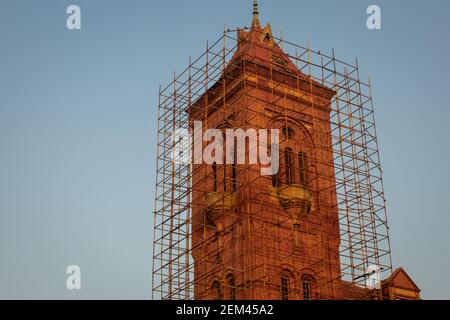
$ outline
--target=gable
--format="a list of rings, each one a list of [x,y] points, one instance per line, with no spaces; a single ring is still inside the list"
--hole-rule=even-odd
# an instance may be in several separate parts
[[[420,292],[420,290],[418,287],[405,271],[403,268],[399,268],[394,271],[394,272],[389,278],[385,280],[386,284],[389,286],[391,286],[414,291]]]

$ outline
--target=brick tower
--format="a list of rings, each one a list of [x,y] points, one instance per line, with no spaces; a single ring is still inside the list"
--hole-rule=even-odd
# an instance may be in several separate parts
[[[393,271],[387,217],[370,80],[367,84],[360,77],[358,63],[343,62],[333,52],[329,55],[273,36],[270,24],[262,26],[259,20],[258,6],[255,0],[251,28],[224,31],[223,36],[212,44],[207,43],[206,51],[196,59],[189,59],[189,66],[166,87],[160,88],[158,113],[157,156],[153,243],[152,295],[154,299],[294,299],[420,299],[420,289],[402,267]],[[268,166],[279,170],[267,172]]]
[[[194,121],[202,121],[203,129],[218,128],[225,132],[227,128],[256,129],[279,129],[279,172],[272,176],[260,175],[261,164],[225,164],[221,163],[194,165],[191,184],[196,186],[192,191],[192,253],[194,261],[194,290],[196,299],[327,299],[340,298],[339,228],[330,123],[330,103],[336,92],[304,75],[272,37],[271,25],[262,27],[259,20],[257,2],[254,3],[252,27],[248,30],[237,30],[238,47],[217,82],[190,106],[189,115],[192,127]],[[251,139],[247,139],[246,154],[251,151]]]

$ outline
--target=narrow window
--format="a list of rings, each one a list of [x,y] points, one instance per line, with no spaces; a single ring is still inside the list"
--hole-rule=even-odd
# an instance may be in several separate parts
[[[212,286],[212,290],[214,297],[215,300],[221,300],[222,298],[220,284],[220,282],[216,280],[216,281],[213,282]]]
[[[306,155],[304,152],[300,152],[298,153],[299,173],[299,181],[302,186],[306,186],[307,180],[307,160]]]
[[[272,186],[274,187],[278,187],[278,174],[274,174],[273,176],[272,174]]]
[[[236,166],[234,163],[232,166],[232,190],[235,191],[236,191],[237,187],[237,174],[236,170],[237,172]]]
[[[294,165],[293,160],[292,153],[292,149],[288,148],[286,148],[284,154],[285,152],[285,165],[286,183],[289,184],[293,184],[294,181],[293,176],[294,171],[293,170]]]
[[[227,283],[229,290],[229,294],[230,300],[236,300],[236,294],[235,279],[233,275],[229,275],[227,278]]]
[[[236,147],[234,150],[234,160],[232,166],[232,187],[233,191],[236,191],[237,187],[237,156]]]
[[[216,255],[216,263],[221,264],[222,262],[222,242],[221,233],[218,231],[217,231],[214,238],[215,242],[215,246],[216,252],[215,257]]]
[[[289,300],[289,280],[288,276],[284,275],[281,278],[281,299],[284,300]]]
[[[294,251],[297,252],[300,250],[301,246],[300,229],[300,225],[298,224],[293,224],[293,243]]]
[[[272,182],[272,187],[278,187],[279,184],[278,179],[279,179],[278,172],[276,173],[271,176]],[[268,149],[269,153],[272,154],[272,150],[270,146]]]
[[[217,172],[217,165],[215,161],[212,165],[213,175],[213,180],[214,182],[213,187],[213,191],[216,192],[217,192],[218,185]]]
[[[226,192],[227,190],[227,167],[225,163],[223,166],[223,191]]]
[[[307,276],[303,277],[303,299],[306,300],[311,300],[312,298],[312,279],[310,276]]]

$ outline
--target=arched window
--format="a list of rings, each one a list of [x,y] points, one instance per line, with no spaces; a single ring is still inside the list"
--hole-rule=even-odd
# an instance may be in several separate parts
[[[299,182],[302,186],[306,186],[307,182],[307,162],[306,153],[304,152],[300,152],[298,153],[299,173]]]
[[[212,286],[212,290],[213,296],[215,300],[221,300],[222,298],[220,283],[218,280],[217,280],[213,282]]]
[[[293,184],[294,182],[294,164],[293,160],[292,149],[288,148],[285,148],[285,153],[284,151],[285,159],[285,165],[286,183],[289,184]]]
[[[213,191],[216,192],[217,192],[218,185],[217,170],[217,165],[215,161],[212,165],[213,175]]]
[[[312,300],[313,296],[312,289],[313,282],[313,278],[311,276],[307,275],[306,275],[304,276],[303,277],[303,299],[306,300]]]
[[[283,134],[286,138],[291,139],[293,138],[294,133],[293,129],[287,126],[284,126],[282,130]]]
[[[229,296],[230,300],[236,300],[236,294],[235,279],[233,275],[231,274],[227,276],[227,284],[229,291]]]
[[[283,274],[281,277],[281,284],[280,288],[281,292],[281,300],[289,300],[289,278],[287,274]]]

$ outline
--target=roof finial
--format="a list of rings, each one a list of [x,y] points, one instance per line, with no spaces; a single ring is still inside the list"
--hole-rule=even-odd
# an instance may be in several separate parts
[[[253,5],[253,15],[257,15],[259,14],[258,7],[258,1],[256,0],[254,0]]]
[[[255,0],[253,2],[253,15],[252,28],[256,27],[260,27],[261,26],[259,20],[259,15],[258,2],[259,1]]]

